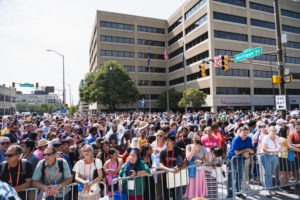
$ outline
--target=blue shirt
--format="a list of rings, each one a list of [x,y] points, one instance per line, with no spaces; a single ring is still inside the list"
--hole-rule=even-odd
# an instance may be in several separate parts
[[[228,159],[231,159],[234,155],[235,157],[235,155],[234,151],[238,151],[243,150],[247,148],[249,148],[254,149],[251,137],[249,136],[247,136],[245,140],[242,140],[240,136],[238,136],[234,138],[232,142],[230,147],[230,151],[228,153]]]
[[[87,143],[90,144],[94,142],[95,142],[96,138],[95,140],[95,136],[94,138],[91,134],[85,139],[85,142],[89,142]]]
[[[0,163],[4,162],[5,160],[4,152],[0,147]]]

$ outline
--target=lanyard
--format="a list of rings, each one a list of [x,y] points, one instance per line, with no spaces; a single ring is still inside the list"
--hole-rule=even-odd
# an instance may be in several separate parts
[[[166,156],[167,163],[167,167],[169,167],[169,163],[168,150],[167,152],[167,158]],[[171,164],[173,167],[173,161],[174,153],[174,149],[173,147],[172,158],[171,157],[172,161],[171,160],[172,163]]]
[[[20,166],[21,164],[19,159],[19,164],[18,168],[17,179],[16,185],[17,187],[19,183],[20,171]],[[9,165],[8,166],[10,181],[11,185],[13,185],[12,180],[12,178]]]
[[[87,180],[86,175],[85,176],[86,169],[85,164],[86,166],[86,162],[84,159],[84,179]],[[92,162],[90,163],[89,176],[88,180],[92,179],[91,178],[91,172]]]
[[[48,166],[46,169],[47,178],[48,178],[49,185],[51,185],[51,184],[48,171]],[[55,184],[57,184],[57,169],[56,167],[55,178]]]
[[[25,158],[23,154],[23,159],[27,159],[26,160],[30,157],[33,152],[33,151],[29,154],[28,153],[28,157],[27,155]]]

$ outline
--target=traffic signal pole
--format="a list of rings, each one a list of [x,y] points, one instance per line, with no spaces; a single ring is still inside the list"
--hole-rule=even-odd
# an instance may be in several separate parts
[[[277,57],[278,67],[278,73],[280,77],[281,81],[281,82],[279,85],[279,94],[281,95],[285,95],[284,76],[283,57],[282,47],[281,36],[280,22],[279,13],[278,0],[274,0],[274,16],[275,20],[276,36]],[[281,112],[281,116],[284,120],[286,117],[286,110],[282,110]]]

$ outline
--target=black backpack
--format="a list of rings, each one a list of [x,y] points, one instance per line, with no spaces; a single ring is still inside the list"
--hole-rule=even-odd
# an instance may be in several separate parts
[[[62,173],[62,178],[64,181],[64,172],[63,163],[63,159],[57,158],[58,162],[59,170],[60,173]],[[42,166],[41,171],[42,177],[41,181],[42,179],[42,183],[44,181],[45,171],[46,167],[45,160],[42,161]]]
[[[22,159],[21,158],[21,163],[22,167],[21,167],[23,175],[27,174],[26,173],[26,160]],[[6,161],[1,164],[0,165],[1,168],[0,173],[0,177],[3,177],[4,172],[6,167],[5,167],[7,163]]]

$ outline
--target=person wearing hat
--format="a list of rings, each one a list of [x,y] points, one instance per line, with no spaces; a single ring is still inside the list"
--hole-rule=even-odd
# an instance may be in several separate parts
[[[49,127],[50,129],[50,121],[49,120],[45,120],[44,122],[44,126],[42,127],[43,133],[43,135],[45,138],[48,132]]]
[[[22,154],[21,159],[22,159],[26,160],[32,164],[33,170],[35,169],[39,161],[39,158],[34,154],[35,142],[29,138],[25,138],[27,139],[22,140],[20,144],[20,145],[22,149]]]
[[[34,153],[40,160],[44,159],[43,152],[44,154],[44,151],[48,145],[48,141],[45,139],[41,139],[38,143],[37,149]]]

